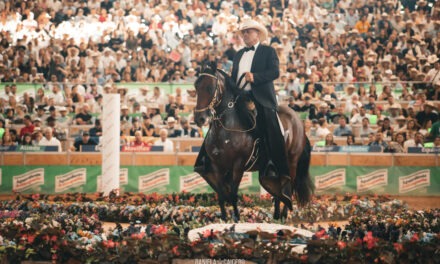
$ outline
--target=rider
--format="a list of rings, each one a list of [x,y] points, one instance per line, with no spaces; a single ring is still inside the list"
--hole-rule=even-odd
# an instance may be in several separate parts
[[[275,50],[271,47],[260,43],[266,40],[268,36],[266,28],[259,23],[253,20],[246,20],[240,27],[240,32],[246,45],[247,46],[236,53],[233,62],[232,79],[235,80],[238,86],[243,88],[245,92],[255,103],[257,110],[257,127],[259,135],[263,140],[265,146],[263,155],[260,155],[260,178],[266,182],[270,182],[281,183],[283,197],[281,197],[282,201],[291,205],[291,197],[292,195],[290,185],[289,168],[287,162],[284,138],[281,131],[277,115],[277,103],[273,81],[279,77],[279,60]],[[205,151],[203,145],[195,164],[195,172],[205,172],[208,159]]]

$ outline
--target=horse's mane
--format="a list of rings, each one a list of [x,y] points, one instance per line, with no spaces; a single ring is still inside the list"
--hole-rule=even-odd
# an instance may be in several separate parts
[[[252,126],[254,121],[252,114],[247,107],[247,102],[251,99],[246,96],[245,96],[243,92],[234,81],[227,73],[222,70],[218,70],[224,78],[225,84],[225,90],[231,92],[236,99],[236,102],[235,106],[240,120],[246,128]]]

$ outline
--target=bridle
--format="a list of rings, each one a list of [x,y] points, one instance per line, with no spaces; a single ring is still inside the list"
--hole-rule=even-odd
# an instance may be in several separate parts
[[[213,121],[218,122],[220,126],[224,129],[228,131],[245,133],[254,130],[256,127],[256,117],[253,118],[253,125],[248,129],[234,129],[228,128],[223,124],[222,119],[223,115],[228,111],[234,108],[238,98],[237,96],[227,104],[227,108],[220,113],[216,113],[215,108],[220,104],[222,100],[223,90],[218,87],[220,81],[217,75],[206,73],[201,73],[200,76],[207,76],[212,78],[216,80],[215,91],[210,103],[206,107],[194,109],[194,112],[202,112],[208,110],[210,110],[213,117]],[[244,78],[244,73],[240,79],[240,83],[243,76]],[[244,86],[248,83],[246,82]]]
[[[195,107],[194,112],[202,112],[207,110],[211,110],[211,111],[221,103],[221,100],[223,92],[222,90],[218,88],[219,86],[219,82],[220,82],[219,78],[215,75],[207,73],[201,73],[200,76],[207,76],[212,78],[216,80],[216,83],[214,89],[214,94],[212,98],[210,104],[209,102],[208,106],[201,108],[196,108]]]

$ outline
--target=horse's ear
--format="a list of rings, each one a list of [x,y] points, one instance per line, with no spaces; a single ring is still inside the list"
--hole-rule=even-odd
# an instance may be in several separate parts
[[[217,68],[217,60],[213,61],[210,62],[210,67],[214,73],[216,72]]]

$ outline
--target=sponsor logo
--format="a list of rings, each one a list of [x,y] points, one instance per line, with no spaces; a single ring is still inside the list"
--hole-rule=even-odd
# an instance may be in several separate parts
[[[430,186],[430,171],[431,170],[427,169],[426,170],[422,170],[406,176],[399,177],[399,193],[404,193]]]
[[[28,172],[21,175],[13,176],[13,190],[17,192],[21,192],[34,187],[45,184],[44,183],[44,168],[40,168]]]
[[[43,147],[43,149],[39,146],[33,146],[21,145],[19,149],[19,151],[40,151],[45,149]]]
[[[388,184],[388,170],[386,169],[381,169],[383,170],[378,170],[373,172],[366,175],[358,176],[357,179],[357,191],[360,192],[364,192],[378,187],[385,186]]]
[[[63,175],[59,175],[55,177],[55,192],[57,193],[65,191],[72,188],[78,187],[82,185],[86,184],[86,170],[85,168],[81,168],[72,171]]]
[[[340,169],[334,170],[323,175],[316,176],[315,179],[315,187],[317,191],[321,191],[336,187],[343,186],[346,184],[346,170],[344,168]]]
[[[138,184],[139,188],[139,192],[146,192],[159,187],[168,185],[170,181],[170,173],[169,168],[164,168],[149,174],[142,176],[139,177]]]
[[[128,184],[128,168],[121,168],[120,170],[119,181],[120,185],[124,185]]]
[[[239,189],[245,188],[251,186],[252,186],[252,172],[245,172],[243,175],[242,179],[240,183]]]
[[[180,191],[190,192],[200,188],[207,187],[208,183],[197,173],[193,173],[180,177]]]

